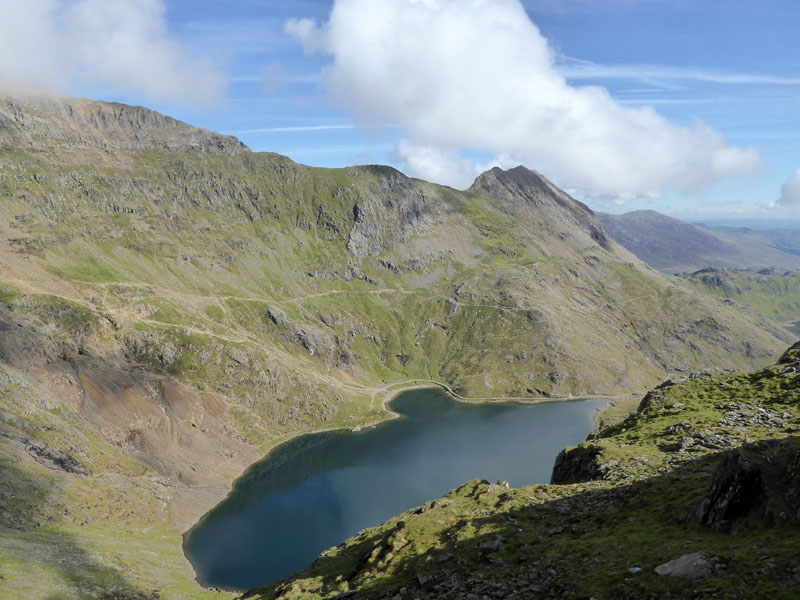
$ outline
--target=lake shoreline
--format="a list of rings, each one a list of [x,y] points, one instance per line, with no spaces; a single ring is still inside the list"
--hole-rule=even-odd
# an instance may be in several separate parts
[[[267,507],[276,499],[309,485],[339,477],[340,464],[355,474],[335,489],[358,489],[362,482],[374,482],[395,469],[402,469],[382,486],[390,489],[395,481],[432,481],[423,492],[404,487],[373,506],[361,506],[361,495],[355,502],[349,493],[333,495],[331,501],[353,506],[345,521],[366,528],[441,495],[471,479],[497,478],[510,481],[514,487],[549,482],[553,459],[562,448],[583,441],[597,426],[596,414],[606,409],[613,397],[518,398],[466,399],[436,381],[417,379],[394,383],[394,389],[381,389],[377,394],[386,418],[359,427],[329,428],[307,434],[340,432],[345,435],[306,440],[290,447],[285,445],[307,435],[301,434],[281,441],[233,482],[227,497],[184,534],[184,551],[204,587],[237,591],[249,586],[260,559],[274,566],[264,572],[288,577],[280,571],[283,559],[269,559],[270,552],[260,535],[231,538],[226,532],[236,530],[270,532],[271,539],[315,539],[326,546],[343,542],[357,530],[342,529],[345,522],[337,518],[316,523],[319,534],[305,534],[305,519],[296,531],[280,513],[280,509]],[[292,510],[326,511],[330,501],[310,500],[301,508],[291,500]],[[390,456],[386,470],[372,476],[372,457]],[[232,544],[231,550],[220,553],[221,561],[213,557],[220,544]],[[418,390],[395,407],[389,406],[399,395]],[[309,542],[293,543],[297,552],[308,552]],[[442,417],[454,420],[455,427],[437,425]],[[388,425],[400,416],[409,418],[408,423]],[[389,427],[382,434],[374,431],[380,423]],[[567,403],[576,405],[560,409],[552,406]],[[422,480],[416,469],[425,464]],[[315,556],[325,548],[312,547]],[[552,405],[544,408],[534,410],[534,405]],[[242,550],[241,559],[230,559]]]
[[[593,422],[592,432],[597,430],[598,426],[602,421],[602,416],[610,409],[616,406],[615,400],[630,402],[633,397],[640,398],[640,394],[635,393],[611,396],[599,395],[587,395],[563,397],[504,397],[468,398],[461,396],[446,384],[435,380],[415,379],[390,384],[373,395],[382,397],[380,401],[385,418],[352,427],[330,427],[295,433],[276,442],[266,449],[266,453],[252,463],[237,477],[232,481],[223,497],[188,529],[181,534],[182,544],[184,548],[188,538],[205,522],[208,516],[230,499],[239,481],[247,477],[255,467],[267,459],[280,448],[301,437],[324,433],[343,432],[359,433],[375,428],[380,425],[404,416],[390,409],[389,404],[404,393],[417,390],[440,390],[452,401],[465,405],[500,404],[535,405],[593,400],[603,400],[604,404],[596,409],[592,418]],[[197,568],[184,550],[184,555],[194,570],[196,583],[205,589],[222,591],[238,594],[245,590],[237,588],[207,585],[199,581]],[[401,386],[396,389],[388,389],[396,385]]]

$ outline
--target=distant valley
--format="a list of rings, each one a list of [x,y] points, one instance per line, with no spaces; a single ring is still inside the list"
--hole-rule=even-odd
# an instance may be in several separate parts
[[[641,259],[658,270],[675,273],[696,271],[707,267],[728,268],[766,268],[773,267],[786,270],[800,269],[800,229],[757,229],[742,227],[712,227],[687,223],[650,210],[615,215],[603,213],[597,214],[605,229],[613,238]]]

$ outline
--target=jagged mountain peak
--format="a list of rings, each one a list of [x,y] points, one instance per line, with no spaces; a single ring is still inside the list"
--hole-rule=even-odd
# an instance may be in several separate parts
[[[533,187],[548,187],[552,185],[549,181],[537,172],[521,165],[505,170],[499,167],[495,167],[484,172],[478,176],[470,189],[474,191],[481,191],[485,192],[497,188],[501,189]]]
[[[573,231],[581,231],[589,238],[580,244],[595,243],[607,250],[611,250],[612,245],[601,224],[588,206],[572,197],[537,172],[522,166],[506,170],[496,167],[479,175],[468,191],[494,196],[507,201],[523,210],[527,210],[534,219],[553,224],[559,224]]]
[[[62,97],[13,97],[0,95],[0,145],[61,146],[96,148],[107,151],[125,153],[146,150],[158,150],[176,152],[200,152],[221,155],[232,155],[248,152],[249,148],[236,138],[195,127],[144,107],[85,99]]]

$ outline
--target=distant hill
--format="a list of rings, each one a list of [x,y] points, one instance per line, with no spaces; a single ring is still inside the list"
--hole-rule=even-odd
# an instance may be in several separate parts
[[[690,224],[651,210],[645,210],[616,215],[597,213],[599,219],[610,236],[641,259],[656,269],[671,272],[691,272],[707,267],[733,268],[774,267],[782,269],[800,269],[800,231],[793,233],[789,230],[759,230],[747,228],[711,228],[701,225]]]
[[[767,240],[770,245],[776,249],[787,254],[800,257],[800,227],[796,228],[761,228],[739,227],[713,226],[699,225],[711,230],[717,235],[740,238],[752,238],[756,239]]]
[[[755,309],[763,315],[785,324],[795,333],[800,333],[800,271],[776,271],[771,269],[755,270],[738,270],[707,268],[688,274],[682,274],[681,278],[693,289],[700,292]]]

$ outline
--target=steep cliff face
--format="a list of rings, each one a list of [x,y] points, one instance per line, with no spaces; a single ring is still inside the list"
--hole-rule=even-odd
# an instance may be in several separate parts
[[[1,493],[17,498],[6,524],[18,548],[29,542],[55,547],[30,529],[48,523],[105,557],[121,535],[131,543],[109,571],[152,572],[143,591],[121,577],[131,594],[164,587],[197,592],[174,529],[184,530],[226,494],[226,484],[255,457],[289,436],[322,428],[350,427],[387,418],[380,402],[413,382],[440,381],[474,399],[562,397],[591,393],[626,393],[661,380],[666,373],[708,366],[743,367],[767,361],[786,345],[787,334],[771,323],[726,304],[705,299],[648,269],[606,237],[590,210],[526,169],[485,173],[467,193],[411,179],[385,166],[313,169],[277,155],[251,153],[236,140],[194,128],[144,109],[80,100],[5,100],[0,101],[0,380],[2,469],[13,463],[14,487]],[[151,523],[158,523],[159,568],[137,538]],[[117,499],[135,488],[129,507],[87,501],[102,491]],[[15,550],[17,571],[43,573],[48,570]],[[99,587],[96,563],[77,571],[82,585]],[[65,574],[52,591],[82,597],[73,585]],[[16,577],[13,589],[30,596],[28,579]]]

